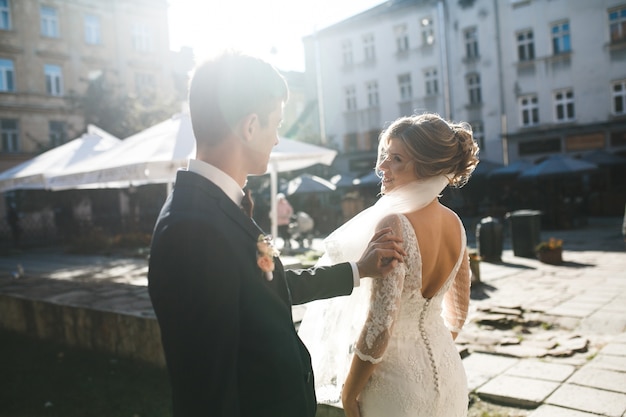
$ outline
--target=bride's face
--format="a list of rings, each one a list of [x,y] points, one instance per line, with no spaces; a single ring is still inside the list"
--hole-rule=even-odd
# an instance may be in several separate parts
[[[390,138],[387,143],[387,147],[383,148],[378,166],[378,170],[382,172],[381,194],[387,194],[397,188],[407,184],[417,179],[414,168],[414,162],[410,157],[402,141],[394,138]]]

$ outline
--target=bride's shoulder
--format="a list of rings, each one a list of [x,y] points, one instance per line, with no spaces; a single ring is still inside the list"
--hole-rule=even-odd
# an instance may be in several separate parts
[[[393,233],[402,234],[403,226],[403,220],[409,221],[404,215],[395,213],[393,214],[389,214],[382,218],[379,222],[377,226],[376,230],[380,230],[384,228],[390,228],[395,232]]]

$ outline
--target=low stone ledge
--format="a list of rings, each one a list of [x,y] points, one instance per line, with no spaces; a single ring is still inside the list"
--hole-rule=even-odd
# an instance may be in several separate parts
[[[165,362],[161,342],[159,326],[156,319],[95,310],[81,307],[68,306],[4,295],[0,294],[0,327],[25,334],[38,339],[55,341],[73,347],[96,350],[165,367]]]

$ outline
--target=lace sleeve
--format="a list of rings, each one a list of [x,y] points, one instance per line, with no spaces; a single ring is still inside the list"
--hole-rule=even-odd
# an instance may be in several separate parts
[[[469,263],[469,254],[464,249],[464,255],[456,275],[450,287],[445,294],[443,301],[443,317],[447,328],[452,332],[459,333],[465,323],[468,314],[470,295],[470,287],[471,277]]]
[[[403,288],[406,269],[405,263],[398,263],[392,271],[381,279],[373,280],[371,291],[369,313],[356,344],[355,353],[361,359],[375,364],[381,362],[388,343],[398,311]],[[401,219],[398,215],[392,215],[382,220],[379,227],[392,227],[394,234],[403,234]],[[403,237],[406,242],[406,236]]]

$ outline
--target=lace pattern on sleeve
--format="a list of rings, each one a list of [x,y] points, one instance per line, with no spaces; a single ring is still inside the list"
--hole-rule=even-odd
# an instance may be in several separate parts
[[[400,300],[403,288],[406,271],[405,263],[398,263],[396,267],[382,279],[373,280],[370,301],[369,313],[355,347],[355,354],[364,361],[375,363],[382,361],[400,305]],[[399,215],[394,215],[383,221],[385,226],[391,226],[394,232],[402,235],[406,243],[406,238]]]
[[[443,304],[443,316],[446,327],[451,331],[456,333],[460,332],[466,320],[468,314],[470,295],[471,276],[469,264],[469,256],[466,249],[466,237],[464,228],[461,224],[462,236],[463,241],[462,246],[460,264],[452,283],[444,295]]]

